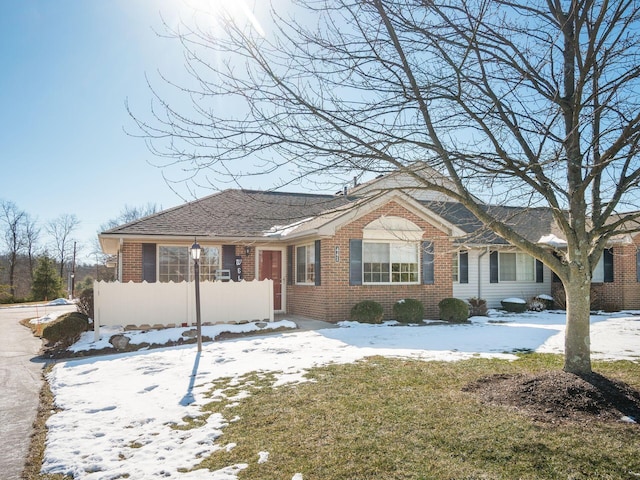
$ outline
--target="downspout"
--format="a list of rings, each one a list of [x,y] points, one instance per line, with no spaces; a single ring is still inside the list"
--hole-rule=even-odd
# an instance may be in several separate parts
[[[480,300],[482,297],[482,276],[481,261],[484,256],[488,253],[489,253],[489,247],[487,246],[485,251],[481,253],[478,257],[478,289],[477,296]]]
[[[122,260],[122,259],[123,237],[122,239],[122,236],[119,241],[120,245],[118,251],[118,268],[117,281],[121,283],[122,281],[122,267],[123,269]]]

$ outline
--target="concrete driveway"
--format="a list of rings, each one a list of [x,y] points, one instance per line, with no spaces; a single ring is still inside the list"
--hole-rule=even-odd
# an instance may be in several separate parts
[[[61,312],[76,311],[75,305],[63,306],[36,306],[0,308],[0,446],[0,470],[2,478],[6,480],[19,480],[29,447],[33,422],[35,418],[39,401],[39,394],[42,384],[42,370],[45,363],[37,358],[41,345],[41,340],[33,336],[30,330],[19,324],[20,319],[41,317],[51,312]]]

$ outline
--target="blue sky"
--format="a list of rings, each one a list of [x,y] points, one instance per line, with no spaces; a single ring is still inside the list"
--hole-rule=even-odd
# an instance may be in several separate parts
[[[129,137],[124,130],[135,131],[125,107],[125,100],[144,115],[148,113],[151,95],[146,84],[145,74],[157,79],[157,71],[178,75],[183,71],[181,53],[177,41],[159,37],[155,32],[162,31],[162,18],[171,23],[189,14],[188,7],[180,0],[21,0],[16,2],[4,1],[0,5],[0,199],[11,201],[37,219],[41,225],[63,214],[76,214],[81,223],[75,237],[85,244],[85,255],[92,249],[91,243],[100,225],[117,216],[124,206],[143,206],[151,202],[164,209],[178,205],[191,196],[186,186],[176,185],[177,194],[164,181],[161,170],[149,164],[155,160],[142,139]]]

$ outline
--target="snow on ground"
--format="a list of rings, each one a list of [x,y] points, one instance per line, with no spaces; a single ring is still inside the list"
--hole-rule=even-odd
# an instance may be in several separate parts
[[[48,377],[60,411],[50,417],[43,472],[67,474],[76,479],[163,478],[194,480],[233,480],[247,464],[231,465],[217,473],[202,469],[184,473],[214,451],[235,447],[224,442],[224,427],[233,417],[233,409],[224,417],[218,414],[210,416],[204,426],[187,430],[175,430],[170,425],[183,423],[184,417],[198,417],[200,406],[212,400],[204,396],[216,379],[227,377],[236,379],[252,371],[275,372],[278,384],[303,381],[306,370],[318,365],[352,362],[373,355],[452,361],[480,356],[515,359],[514,351],[528,350],[542,352],[563,353],[565,313],[550,312],[515,314],[491,313],[491,317],[474,317],[469,325],[432,324],[424,326],[371,325],[343,322],[339,328],[305,332],[285,332],[205,344],[199,356],[194,345],[189,345],[67,361],[56,365]],[[628,312],[615,315],[593,315],[592,320],[592,350],[595,359],[640,361],[640,317]],[[137,334],[131,342],[161,343],[162,339],[175,339],[185,329],[171,329]],[[100,348],[87,336],[73,347],[77,350]],[[268,462],[269,452],[256,452],[255,462]],[[214,336],[216,327],[203,327],[203,334]],[[102,331],[106,340],[114,332]],[[302,474],[295,474],[294,480],[303,480]],[[238,329],[259,328],[249,324]]]

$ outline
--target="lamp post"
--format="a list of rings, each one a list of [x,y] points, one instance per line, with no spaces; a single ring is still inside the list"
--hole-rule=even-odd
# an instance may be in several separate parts
[[[191,255],[194,261],[195,290],[196,312],[197,340],[197,351],[201,353],[202,347],[201,322],[200,303],[200,284],[199,263],[201,251],[200,245],[194,240],[194,243],[191,248]]]

